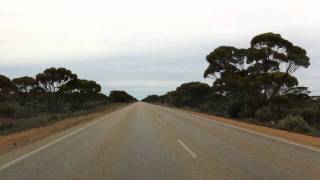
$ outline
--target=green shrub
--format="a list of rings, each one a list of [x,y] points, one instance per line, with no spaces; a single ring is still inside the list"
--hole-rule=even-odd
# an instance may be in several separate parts
[[[255,116],[256,118],[257,116],[258,120],[266,121],[270,121],[273,120],[273,114],[269,107],[263,106],[265,107],[263,107],[260,109],[256,111]]]
[[[229,107],[228,108],[228,113],[231,117],[235,118],[239,118],[239,115],[241,111],[242,106],[243,108],[244,103],[239,101],[238,101],[231,103]]]
[[[241,107],[241,109],[239,113],[239,117],[241,118],[245,118],[252,117],[254,113],[252,109],[246,104],[245,105]]]
[[[312,130],[309,126],[304,120],[302,116],[294,116],[290,114],[291,115],[289,115],[283,119],[279,121],[278,125],[277,123],[277,128],[289,131],[300,132],[311,132]]]
[[[277,96],[270,98],[268,101],[268,106],[273,114],[273,118],[279,120],[277,119],[282,119],[286,117],[288,115],[292,113],[291,111],[292,105],[289,100],[287,96]]]
[[[29,107],[21,106],[17,106],[17,108],[14,116],[16,117],[14,118],[29,118],[33,116],[34,114],[35,116],[35,112],[34,112],[35,110]]]
[[[312,105],[314,106],[307,107],[302,110],[301,110],[300,114],[307,122],[312,124],[315,123],[319,122],[320,124],[320,105]]]
[[[199,110],[203,112],[210,112],[208,113],[213,112],[214,112],[216,108],[215,106],[217,106],[215,104],[211,102],[208,102],[200,106]]]
[[[47,120],[52,121],[57,121],[59,118],[55,115],[52,116]]]
[[[14,107],[10,106],[0,106],[0,116],[13,117],[16,111],[16,109]]]
[[[4,124],[0,125],[0,131],[2,131],[10,129],[14,127],[14,124],[10,123],[8,124]]]

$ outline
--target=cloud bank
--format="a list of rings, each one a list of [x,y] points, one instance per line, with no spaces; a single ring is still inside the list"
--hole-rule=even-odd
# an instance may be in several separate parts
[[[94,79],[102,84],[105,92],[115,89],[125,89],[140,98],[148,94],[160,94],[173,89],[181,83],[191,81],[204,81],[212,84],[212,81],[202,79],[202,73],[206,67],[205,56],[216,47],[222,45],[232,45],[240,47],[248,47],[250,40],[254,35],[270,31],[282,34],[286,38],[307,50],[311,60],[311,66],[307,69],[300,69],[297,74],[302,85],[309,86],[314,94],[320,94],[320,85],[319,76],[320,64],[318,60],[320,56],[318,49],[320,45],[320,17],[318,12],[319,2],[315,0],[302,1],[296,0],[271,0],[267,1],[237,0],[220,1],[216,0],[197,0],[192,1],[172,0],[155,1],[149,0],[139,0],[135,1],[125,0],[58,0],[54,1],[44,0],[2,0],[0,8],[0,74],[6,74],[12,77],[23,75],[34,75],[49,66],[66,66],[84,78]]]

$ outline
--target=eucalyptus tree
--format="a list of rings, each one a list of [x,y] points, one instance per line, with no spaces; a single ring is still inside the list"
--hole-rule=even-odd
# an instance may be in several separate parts
[[[10,79],[6,76],[2,75],[0,75],[0,101],[5,101],[9,99],[10,97],[10,93],[15,92],[16,88],[15,87],[12,83]]]
[[[270,32],[255,36],[251,41],[251,45],[247,52],[247,61],[250,65],[248,69],[249,74],[255,77],[256,82],[260,84],[261,90],[266,98],[271,96],[276,95],[286,94],[289,90],[291,88],[298,85],[298,81],[292,74],[300,67],[306,68],[310,65],[309,58],[306,54],[306,51],[302,48],[285,39],[279,34],[270,33]]]
[[[306,51],[302,48],[293,44],[293,43],[284,38],[279,34],[269,32],[255,36],[251,41],[250,46],[248,50],[248,63],[256,62],[253,67],[257,66],[257,70],[258,70],[264,73],[269,72],[280,71],[280,64],[283,64],[285,66],[284,71],[285,73],[292,74],[300,67],[306,68],[310,65],[309,58],[306,53]]]
[[[95,81],[82,79],[75,79],[71,81],[70,81],[64,85],[60,88],[60,92],[65,93],[73,93],[90,94],[95,94],[101,92],[101,86],[97,83]]]
[[[14,89],[14,85],[11,82],[10,78],[6,77],[8,76],[0,75],[0,93],[6,93],[12,91]]]
[[[17,101],[21,101],[22,105],[23,104],[27,102],[27,98],[30,97],[31,94],[34,95],[34,93],[29,93],[32,92],[33,92],[34,88],[36,88],[38,84],[36,80],[32,77],[27,76],[23,76],[23,77],[16,78],[12,80],[12,84],[14,84],[17,89]],[[33,99],[35,99],[34,97]]]
[[[205,78],[210,77],[215,79],[214,88],[220,93],[226,95],[247,95],[252,96],[253,94],[257,95],[262,93],[265,98],[288,93],[290,89],[298,85],[298,80],[292,75],[296,70],[301,67],[307,68],[310,65],[309,58],[306,54],[306,51],[302,48],[281,37],[281,35],[272,33],[266,33],[255,36],[251,41],[249,49],[241,49],[231,46],[221,46],[213,50],[206,58],[209,65],[204,74]]]
[[[246,49],[239,49],[232,46],[220,46],[208,55],[207,54],[206,59],[209,64],[208,68],[205,70],[204,75],[205,78],[209,77],[215,79],[214,85],[213,85],[216,92],[226,96],[231,95],[239,94],[239,92],[245,93],[249,91],[247,85],[248,80],[246,68],[246,62],[247,58]]]
[[[41,73],[37,74],[36,79],[41,87],[44,88],[45,91],[49,93],[51,93],[59,91],[60,87],[70,81],[77,79],[77,75],[73,73],[69,70],[65,68],[56,68],[52,67],[45,70]]]
[[[45,69],[43,72],[36,75],[36,80],[41,88],[46,92],[47,101],[49,108],[49,110],[55,110],[55,111],[59,109],[59,105],[58,104],[61,99],[61,95],[59,93],[60,88],[64,85],[70,81],[77,79],[77,75],[73,73],[69,70],[65,68],[58,68],[50,67],[52,68]]]
[[[238,116],[238,112],[243,112],[244,116],[251,116],[256,109],[282,98],[281,102],[289,97],[295,97],[300,93],[308,93],[307,88],[298,88],[299,83],[297,78],[292,74],[301,67],[306,68],[310,65],[310,60],[305,50],[284,38],[279,34],[269,32],[253,37],[250,43],[250,47],[246,49],[241,49],[231,46],[221,46],[213,50],[213,51],[205,57],[209,65],[203,74],[205,78],[210,77],[214,79],[213,88],[216,94],[219,94],[227,98],[231,103],[229,107],[236,107],[232,111]],[[303,97],[308,94],[302,94]]]
[[[20,92],[24,93],[28,93],[34,88],[37,86],[37,81],[32,77],[26,76],[22,76],[24,77],[14,78],[12,81],[13,84],[17,87],[17,91]]]
[[[234,47],[230,46],[220,46],[208,55],[207,54],[206,59],[209,64],[209,65],[205,72],[204,71],[204,76],[205,78],[209,77],[217,79],[221,76],[221,73],[228,72],[238,72],[244,70],[245,68],[246,50],[244,49],[238,49]]]
[[[197,82],[188,82],[190,83],[185,83],[176,88],[175,92],[172,97],[173,103],[174,105],[178,106],[182,106],[197,107],[206,100],[207,95],[210,93],[211,89],[209,85],[205,83]]]
[[[131,95],[124,91],[115,90],[110,92],[109,97],[111,103],[128,103],[137,101],[138,100]]]
[[[91,99],[99,96],[100,98],[99,94],[101,91],[101,86],[97,83],[94,81],[82,79],[74,79],[61,86],[60,90],[59,91],[62,96],[66,97],[71,104],[74,109],[78,109],[82,108],[83,103],[90,100]]]

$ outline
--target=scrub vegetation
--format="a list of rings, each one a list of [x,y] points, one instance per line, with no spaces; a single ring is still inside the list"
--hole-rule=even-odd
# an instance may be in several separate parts
[[[4,75],[0,75],[0,134],[7,134],[13,132],[36,127],[45,126],[59,120],[65,119],[67,117],[94,112],[112,103],[128,103],[137,101],[135,98],[123,91],[111,91],[110,98],[102,93],[101,92],[101,86],[96,82],[91,80],[81,79],[74,73],[72,71],[65,68],[56,68],[52,67],[47,69],[33,77],[25,76],[12,79],[12,80]]]
[[[293,74],[300,68],[309,68],[310,62],[306,50],[283,38],[280,34],[270,33],[266,33],[255,36],[250,43],[250,47],[243,49],[231,46],[221,46],[215,49],[205,57],[209,65],[204,72],[204,78],[212,78],[214,81],[212,86],[199,82],[192,82],[183,84],[175,90],[160,96],[156,95],[151,95],[142,100],[146,102],[164,104],[177,107],[187,107],[195,110],[232,118],[285,130],[319,136],[320,124],[320,98],[309,95],[308,87],[299,86],[298,80]]]

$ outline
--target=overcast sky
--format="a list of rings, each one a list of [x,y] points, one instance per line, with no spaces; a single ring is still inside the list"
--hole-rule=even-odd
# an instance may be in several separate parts
[[[196,81],[203,81],[212,84],[212,80],[204,80],[202,76],[207,64],[204,57],[215,48],[221,45],[232,45],[241,48],[245,48],[249,46],[250,39],[255,35],[266,32],[280,33],[283,37],[306,49],[311,60],[311,66],[307,69],[300,69],[297,73],[301,85],[310,87],[312,93],[320,95],[320,25],[319,0],[191,0],[66,0],[0,0],[0,74],[5,74],[12,78],[23,75],[34,76],[45,68],[51,66],[64,66],[76,73],[82,78],[93,79],[102,85],[105,93],[115,89],[123,89],[137,97],[141,98],[149,94],[162,94],[173,89],[183,82]]]

